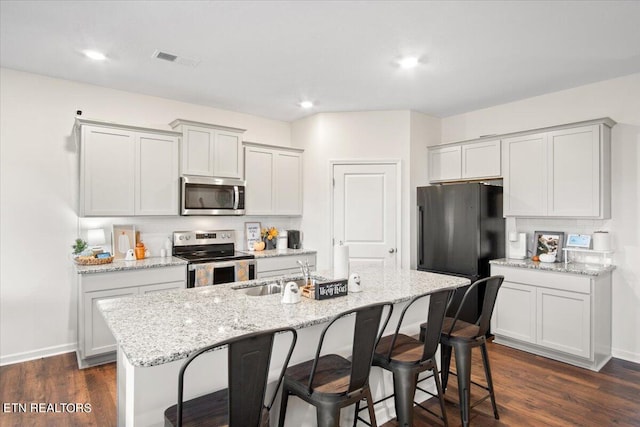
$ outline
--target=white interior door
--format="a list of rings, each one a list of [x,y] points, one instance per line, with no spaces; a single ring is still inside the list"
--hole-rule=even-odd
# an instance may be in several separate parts
[[[360,262],[376,262],[382,265],[394,267],[400,261],[398,253],[399,241],[397,234],[400,219],[398,214],[399,202],[398,179],[398,165],[394,163],[381,163],[377,164],[334,164],[333,169],[333,237],[336,244],[341,241],[349,247],[350,265],[351,271],[356,271]]]

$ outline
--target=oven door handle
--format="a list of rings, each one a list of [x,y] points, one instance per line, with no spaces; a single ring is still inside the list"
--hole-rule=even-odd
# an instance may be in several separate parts
[[[214,270],[217,268],[221,268],[234,267],[239,263],[244,261],[249,265],[255,265],[255,259],[247,259],[245,260],[226,261],[207,263],[193,264],[189,264],[188,268],[190,272],[191,271],[195,270],[197,266],[205,266],[212,265]]]

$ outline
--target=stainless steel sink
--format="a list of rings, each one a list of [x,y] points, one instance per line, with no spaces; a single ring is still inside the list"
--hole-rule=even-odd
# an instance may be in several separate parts
[[[276,281],[246,288],[235,289],[242,292],[249,296],[263,296],[267,295],[278,294],[282,292],[282,286]],[[300,287],[306,284],[304,278],[293,278],[291,279],[286,279],[282,282],[285,284],[289,282],[294,282]],[[311,276],[310,279],[312,285],[319,281],[328,280],[323,277],[319,276]]]

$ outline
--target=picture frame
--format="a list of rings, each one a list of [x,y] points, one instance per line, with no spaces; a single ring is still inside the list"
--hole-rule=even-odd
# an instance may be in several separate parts
[[[254,251],[253,244],[262,240],[261,235],[261,222],[245,222],[245,238],[247,246],[247,250]]]
[[[589,249],[591,244],[591,235],[575,234],[568,234],[567,238],[566,247],[578,248]]]
[[[118,225],[114,224],[112,227],[112,254],[115,259],[124,259],[128,250],[131,249],[135,249],[136,243],[136,230],[135,225]]]
[[[548,231],[535,231],[534,236],[535,255],[548,254],[552,254],[556,256],[556,262],[562,261],[563,252],[562,250],[564,242],[564,232]]]

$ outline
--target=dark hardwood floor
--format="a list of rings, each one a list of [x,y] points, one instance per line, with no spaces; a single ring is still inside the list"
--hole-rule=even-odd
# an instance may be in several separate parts
[[[500,420],[494,420],[489,400],[471,410],[471,426],[640,426],[640,365],[615,359],[610,362],[598,373],[593,372],[495,344],[489,342],[489,351],[500,416]],[[0,400],[3,406],[0,416],[0,426],[116,426],[116,371],[114,363],[78,371],[74,352],[62,355],[8,366],[0,367]],[[43,409],[61,410],[61,404],[76,403],[92,405],[90,413],[47,412],[29,412],[31,402],[59,405]],[[420,409],[415,409],[417,427],[439,425],[439,421]],[[474,350],[473,378],[480,383],[483,379],[479,352]],[[460,425],[458,408],[450,402],[447,407],[450,426]],[[14,412],[5,405],[22,403],[27,405],[27,413]],[[446,395],[453,400],[458,400],[453,376]],[[395,421],[387,422],[384,427],[396,427]],[[437,403],[428,403],[437,410]]]

